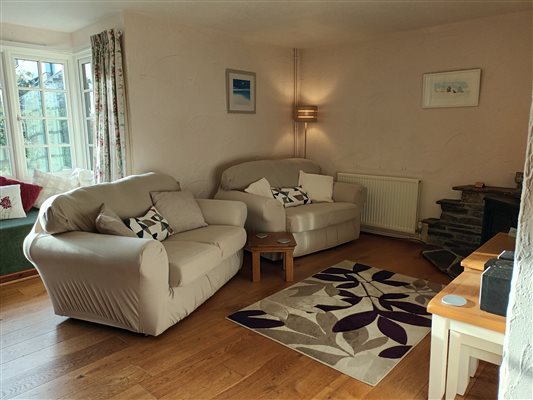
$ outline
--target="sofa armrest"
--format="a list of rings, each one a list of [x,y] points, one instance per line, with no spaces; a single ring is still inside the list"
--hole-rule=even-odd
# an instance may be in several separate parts
[[[336,202],[350,202],[362,207],[366,201],[367,197],[367,188],[359,184],[355,183],[334,182],[333,191],[333,200]]]
[[[234,200],[240,201],[246,204],[247,210],[247,218],[245,226],[248,231],[255,232],[277,232],[286,230],[286,215],[284,207],[280,202],[273,198],[272,199],[244,192],[234,190],[226,191],[221,190],[216,194],[215,198],[219,199]]]
[[[169,273],[167,253],[162,244],[156,240],[116,236],[77,231],[54,235],[40,233],[27,235],[24,245],[25,256],[35,265],[45,284],[57,314],[85,319],[152,335],[157,335],[168,326],[167,319],[167,305],[169,293]]]
[[[243,202],[217,199],[196,199],[199,205],[207,224],[212,225],[231,225],[240,227],[244,227],[247,216],[247,210],[246,206]]]

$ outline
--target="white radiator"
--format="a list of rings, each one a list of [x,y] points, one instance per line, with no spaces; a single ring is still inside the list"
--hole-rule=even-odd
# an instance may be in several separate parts
[[[416,233],[418,221],[418,212],[420,179],[380,176],[345,173],[338,173],[337,178],[338,182],[357,183],[366,187],[368,191],[367,200],[362,210],[361,219],[362,230],[370,232],[395,231],[412,234]]]

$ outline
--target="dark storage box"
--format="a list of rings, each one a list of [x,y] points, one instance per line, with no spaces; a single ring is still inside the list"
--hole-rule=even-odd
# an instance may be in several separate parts
[[[506,315],[511,283],[513,262],[504,260],[492,259],[485,264],[485,270],[482,274],[481,280],[480,297],[480,309],[488,312],[502,316]]]

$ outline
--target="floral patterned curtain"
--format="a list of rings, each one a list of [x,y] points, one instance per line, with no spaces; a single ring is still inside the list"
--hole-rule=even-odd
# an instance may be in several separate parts
[[[121,43],[121,32],[111,29],[91,37],[95,108],[95,130],[94,173],[96,182],[110,182],[125,176],[126,166],[126,121],[125,96]]]

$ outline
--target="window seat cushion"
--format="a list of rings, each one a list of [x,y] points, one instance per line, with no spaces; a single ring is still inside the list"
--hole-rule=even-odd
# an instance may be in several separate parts
[[[18,272],[27,269],[34,267],[25,257],[22,249],[23,241],[32,228],[37,218],[39,210],[33,207],[27,214],[27,218],[4,220],[0,220],[0,241],[1,245],[0,270],[0,275]]]

